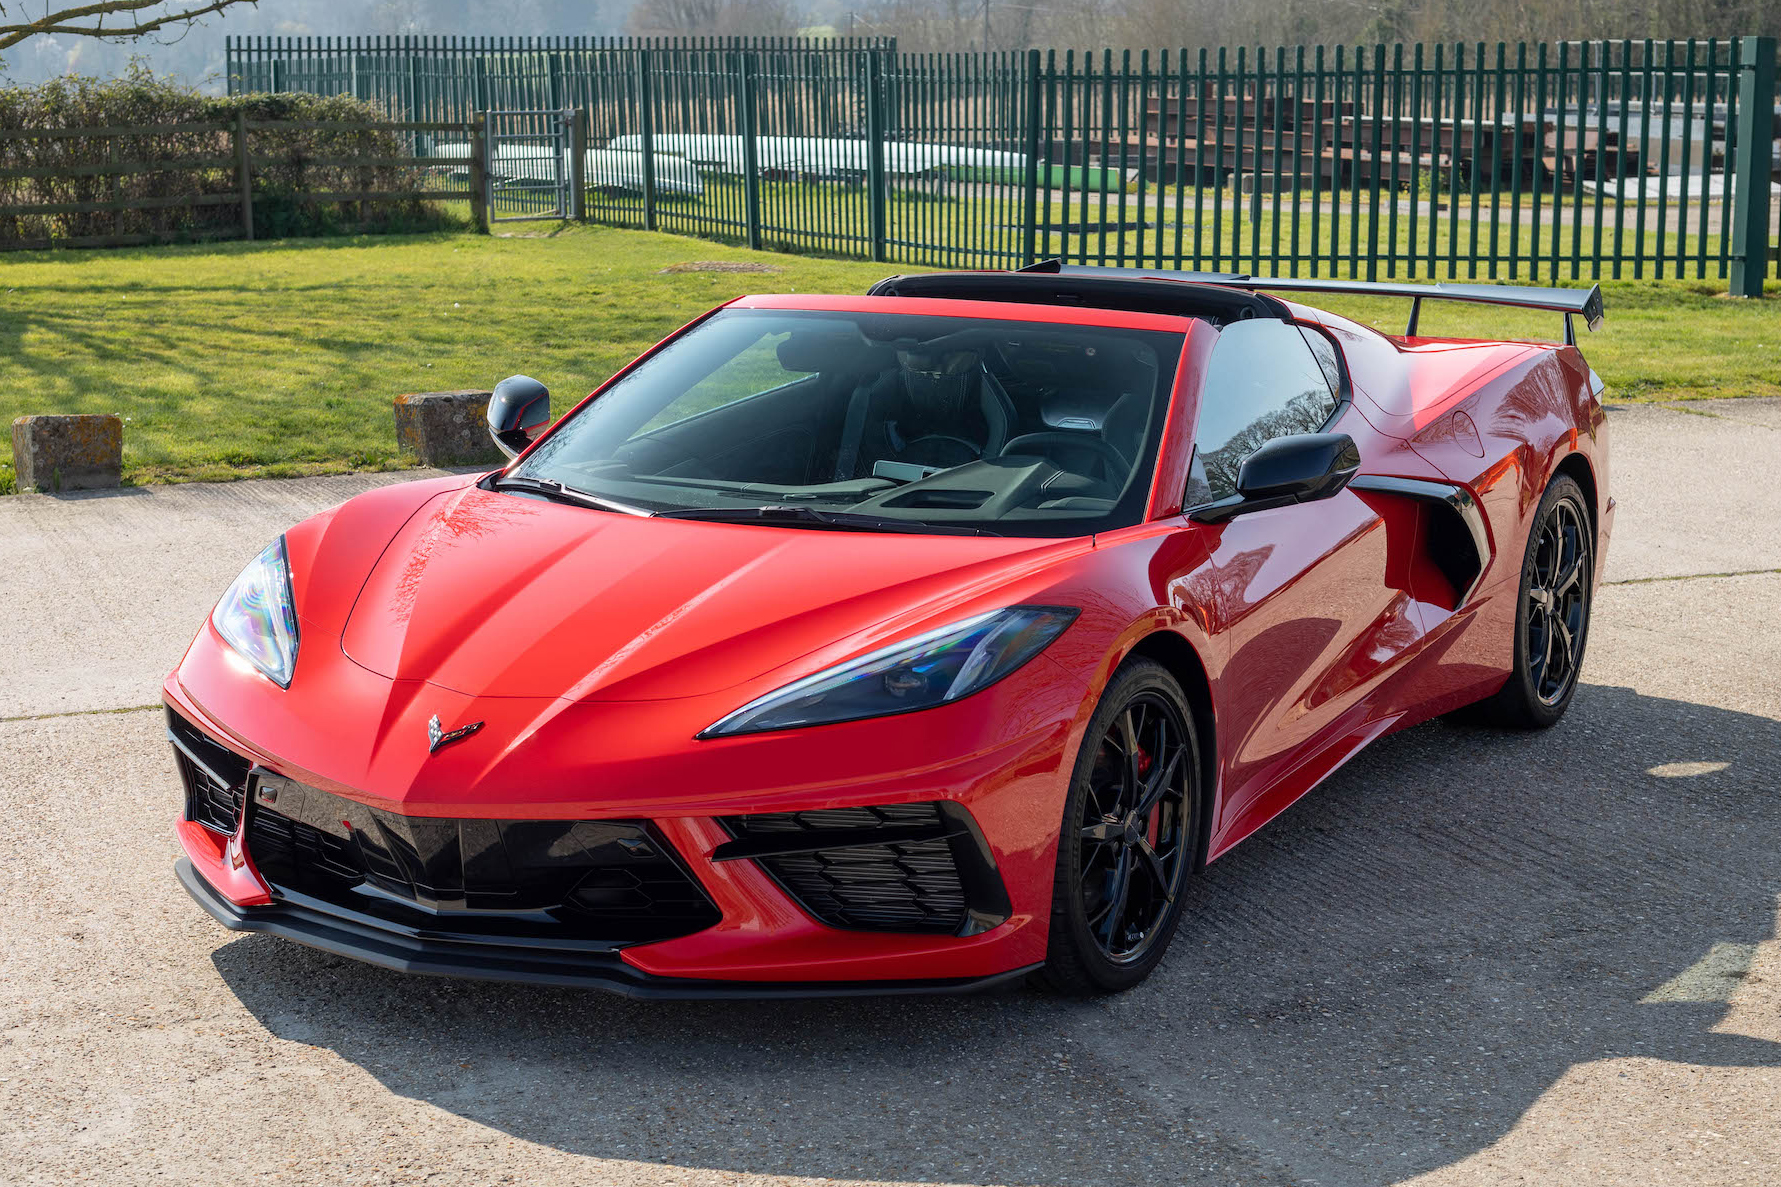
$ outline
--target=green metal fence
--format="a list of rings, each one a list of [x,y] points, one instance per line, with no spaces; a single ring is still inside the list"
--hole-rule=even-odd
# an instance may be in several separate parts
[[[1606,42],[912,55],[878,42],[601,41],[455,42],[432,39],[286,49],[262,41],[230,43],[231,89],[350,89],[406,118],[455,119],[492,108],[576,108],[584,111],[585,218],[787,250],[940,266],[1000,266],[1056,256],[1080,262],[1284,275],[1554,280],[1629,276],[1725,279],[1734,293],[1759,296],[1778,234],[1776,40]]]

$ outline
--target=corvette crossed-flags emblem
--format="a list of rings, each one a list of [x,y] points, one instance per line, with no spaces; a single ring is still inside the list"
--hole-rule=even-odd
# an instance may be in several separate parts
[[[443,730],[440,717],[435,713],[428,722],[429,754],[437,752],[440,748],[467,737],[479,730],[484,724],[480,720],[451,731]]]

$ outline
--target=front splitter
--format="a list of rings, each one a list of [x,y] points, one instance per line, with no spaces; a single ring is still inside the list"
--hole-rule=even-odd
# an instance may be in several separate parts
[[[528,948],[422,939],[392,933],[369,923],[276,901],[270,906],[240,907],[223,897],[198,873],[189,859],[181,858],[175,866],[181,883],[194,900],[223,925],[233,931],[267,933],[334,954],[402,973],[478,980],[601,990],[644,1000],[780,999],[977,993],[1017,982],[1041,967],[1036,964],[981,978],[882,982],[817,981],[801,982],[731,981],[653,976],[628,964],[615,953],[560,953]]]

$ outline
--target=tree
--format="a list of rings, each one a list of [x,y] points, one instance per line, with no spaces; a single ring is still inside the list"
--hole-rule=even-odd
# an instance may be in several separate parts
[[[91,37],[109,41],[128,41],[163,30],[185,30],[201,17],[241,4],[256,4],[258,0],[97,0],[52,11],[46,1],[41,17],[26,16],[27,0],[0,0],[0,51],[39,34],[55,34]]]
[[[641,0],[631,11],[627,25],[632,34],[650,36],[677,35],[732,36],[782,36],[794,33],[801,23],[789,0]]]

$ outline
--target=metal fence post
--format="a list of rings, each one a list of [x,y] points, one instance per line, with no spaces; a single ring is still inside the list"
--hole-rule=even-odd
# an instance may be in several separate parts
[[[1742,67],[1737,85],[1736,153],[1731,236],[1730,292],[1734,296],[1761,297],[1768,269],[1768,230],[1773,149],[1777,40],[1773,37],[1750,37],[1742,39]]]
[[[745,51],[740,54],[741,62],[741,92],[740,99],[744,162],[745,210],[747,244],[750,249],[760,250],[761,242],[758,145],[756,132],[755,65],[753,53]]]
[[[883,107],[885,99],[879,55],[874,51],[868,51],[864,58],[867,137],[867,172],[866,177],[870,257],[875,263],[887,260],[886,243],[886,186],[884,152],[886,122]]]
[[[251,184],[251,162],[248,140],[246,110],[238,107],[235,120],[234,133],[240,194],[240,204],[244,238],[248,241],[255,239]]]
[[[587,217],[586,204],[586,169],[589,135],[589,114],[586,108],[577,108],[568,113],[571,126],[571,146],[570,179],[572,190],[568,213],[570,218],[585,222]]]
[[[653,55],[651,50],[645,48],[638,51],[639,115],[641,138],[644,230],[657,230],[657,196],[654,152]]]
[[[1028,49],[1026,57],[1025,135],[1025,162],[1023,172],[1024,197],[1022,254],[1024,263],[1030,264],[1038,262],[1038,209],[1041,102],[1041,52],[1037,49]]]

